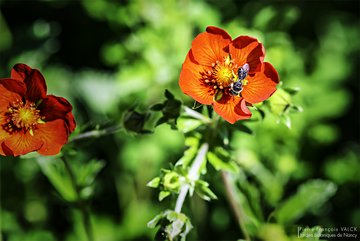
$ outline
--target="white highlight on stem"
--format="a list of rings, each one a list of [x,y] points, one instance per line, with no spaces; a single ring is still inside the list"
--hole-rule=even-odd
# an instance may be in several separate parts
[[[196,181],[199,177],[199,171],[202,164],[205,159],[206,154],[208,151],[209,145],[208,143],[204,143],[200,148],[197,155],[194,160],[194,161],[191,166],[189,171],[188,178],[192,181]],[[181,187],[179,195],[177,199],[175,208],[175,212],[180,213],[187,194],[189,190],[190,186],[189,184],[186,184]]]
[[[210,123],[211,121],[211,119],[205,116],[198,112],[193,110],[190,108],[185,106],[184,109],[185,113],[189,116],[202,121],[205,123]]]

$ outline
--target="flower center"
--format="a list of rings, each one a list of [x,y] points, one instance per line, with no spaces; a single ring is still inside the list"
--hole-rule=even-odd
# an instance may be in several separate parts
[[[30,134],[33,135],[33,131],[39,123],[43,123],[43,119],[40,115],[40,111],[36,109],[35,103],[28,102],[24,103],[23,101],[17,100],[9,104],[8,110],[5,114],[6,118],[6,121],[2,128],[9,133],[17,132],[23,130],[24,132],[29,131]]]
[[[233,73],[231,67],[228,65],[222,64],[218,64],[220,65],[216,65],[214,71],[214,76],[216,80],[217,85],[225,87],[230,85],[233,81]]]
[[[201,78],[205,83],[213,87],[213,89],[226,89],[230,88],[231,83],[235,82],[237,78],[236,72],[238,67],[231,61],[230,56],[226,56],[223,61],[217,61],[213,63],[211,69],[201,73],[202,77]]]

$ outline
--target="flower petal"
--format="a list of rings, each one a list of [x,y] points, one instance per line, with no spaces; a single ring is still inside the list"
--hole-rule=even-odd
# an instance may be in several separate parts
[[[196,61],[201,65],[210,66],[217,61],[222,61],[228,54],[228,46],[231,42],[231,37],[228,33],[221,29],[216,27],[207,27],[206,32],[201,33],[193,40],[192,45],[192,49],[193,55]]]
[[[247,102],[252,103],[256,103],[261,102],[269,98],[276,90],[276,86],[279,82],[279,77],[276,71],[270,63],[266,62],[262,65],[261,72],[256,72],[254,76],[249,75],[247,78],[248,84],[243,87],[242,96]]]
[[[34,134],[38,136],[41,140],[43,144],[39,150],[38,151],[39,154],[46,155],[55,155],[59,153],[63,145],[67,143],[68,137],[68,131],[65,122],[61,119],[56,119],[58,120],[48,122],[47,123],[38,125],[38,128]]]
[[[21,131],[19,132],[14,133],[2,143],[2,148],[7,156],[8,155],[9,155],[11,151],[11,155],[16,156],[23,155],[33,151],[39,150],[43,144],[41,140],[38,135],[33,134],[35,135],[32,136],[29,131],[25,133]]]
[[[47,95],[42,101],[38,108],[40,110],[41,116],[45,116],[45,121],[52,121],[58,119],[63,119],[68,127],[69,133],[73,132],[76,126],[76,125],[73,114],[71,113],[72,109],[72,107],[70,103],[64,98],[51,95]]]
[[[14,156],[13,152],[6,146],[4,142],[2,144],[1,142],[0,149],[0,155],[7,156]]]
[[[14,92],[22,96],[25,96],[26,92],[26,85],[21,81],[9,78],[3,78],[5,79],[0,79],[0,85],[1,85],[7,89],[9,91]]]
[[[2,145],[5,140],[10,137],[10,134],[1,127],[6,123],[7,119],[0,111],[0,155],[12,155],[8,150],[6,153],[4,149],[3,151],[3,145]],[[5,148],[6,150],[6,145]]]
[[[55,96],[53,95],[47,95],[42,101],[38,108],[40,111],[42,116],[45,116],[45,121],[50,121],[61,118],[65,118],[65,115],[69,112],[71,112],[72,108],[71,104],[64,98]]]
[[[205,67],[200,65],[193,59],[192,50],[190,50],[187,56],[183,65],[182,70],[180,74],[179,83],[181,90],[186,94],[190,96],[195,100],[202,104],[206,104],[207,105],[212,103],[213,101],[214,90],[208,85],[201,80],[201,75],[200,73],[205,71]]]
[[[64,120],[68,128],[68,130],[69,134],[73,132],[75,130],[76,126],[76,122],[72,113],[73,112],[68,112],[64,119]]]
[[[30,73],[25,79],[24,81],[27,87],[26,99],[32,101],[30,102],[35,102],[42,99],[46,96],[47,88],[44,77],[43,76],[38,70],[34,69],[30,72]]]
[[[251,113],[249,109],[248,109],[246,105],[246,101],[242,98],[237,96],[234,96],[224,95],[223,98],[218,101],[214,101],[213,105],[214,111],[220,115],[223,118],[230,123],[233,124],[238,120],[247,119],[251,117]]]
[[[29,77],[29,75],[32,70],[33,69],[25,64],[19,63],[14,66],[11,72],[11,78],[14,79],[21,81],[23,81],[25,80],[28,75]]]
[[[229,47],[229,51],[232,59],[240,67],[247,63],[249,64],[250,68],[249,74],[260,70],[261,65],[265,55],[265,50],[262,44],[258,42],[258,40],[254,38],[247,36],[240,36],[233,40]]]
[[[12,85],[8,80],[10,79],[3,79],[1,80],[0,81],[0,116],[4,115],[8,108],[10,103],[11,103],[17,100],[21,100],[22,99],[20,95],[14,92],[8,90],[9,86]],[[15,83],[14,87],[16,85]]]

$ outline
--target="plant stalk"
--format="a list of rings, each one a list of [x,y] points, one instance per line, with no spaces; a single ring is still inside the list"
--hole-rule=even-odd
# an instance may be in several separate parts
[[[63,156],[61,156],[61,160],[62,160],[69,175],[71,182],[76,193],[77,201],[80,210],[82,214],[83,221],[84,227],[88,240],[89,241],[94,241],[93,232],[90,217],[90,215],[87,208],[86,208],[85,204],[81,198],[79,186],[77,184],[74,172],[66,158]]]
[[[189,116],[202,121],[205,123],[211,123],[211,119],[206,116],[205,116],[198,112],[186,106],[184,108],[185,113]]]
[[[226,191],[226,193],[232,209],[237,220],[240,228],[243,234],[246,241],[251,241],[251,239],[248,233],[244,223],[245,219],[245,214],[240,202],[236,195],[233,181],[231,179],[230,173],[223,171],[221,171],[222,179],[224,183]]]
[[[75,142],[84,139],[94,138],[98,138],[105,135],[109,135],[117,132],[120,131],[121,127],[119,126],[112,126],[107,128],[99,130],[94,130],[82,133],[70,139],[69,142]]]
[[[209,148],[209,144],[207,143],[203,143],[198,152],[191,166],[189,171],[188,178],[192,181],[196,181],[199,177],[199,173],[200,167],[201,167]],[[190,184],[186,184],[181,187],[179,195],[177,199],[175,208],[175,212],[180,213],[184,202],[190,187]]]

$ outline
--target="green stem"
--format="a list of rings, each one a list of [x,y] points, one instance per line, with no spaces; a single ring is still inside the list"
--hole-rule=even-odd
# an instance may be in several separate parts
[[[191,166],[188,174],[188,178],[190,181],[194,181],[198,180],[199,176],[199,171],[206,156],[206,154],[209,148],[209,144],[208,143],[204,143],[200,148]],[[189,184],[185,184],[181,187],[179,195],[177,199],[175,208],[175,212],[180,213],[184,202],[188,192],[190,185]]]
[[[120,131],[121,127],[122,126],[112,126],[107,128],[99,130],[94,130],[82,133],[72,138],[69,142],[75,142],[83,139],[96,138],[106,135],[109,135],[117,132]]]
[[[205,116],[198,112],[186,106],[184,106],[184,110],[185,114],[196,119],[203,121],[205,123],[211,123],[211,119],[206,116]]]
[[[236,216],[238,223],[246,241],[251,241],[251,239],[248,233],[244,223],[245,219],[245,214],[241,204],[236,195],[236,193],[233,181],[231,179],[231,174],[224,171],[221,171],[222,178],[226,189],[226,193],[233,211],[235,216]]]
[[[77,184],[74,172],[69,163],[65,157],[66,156],[61,156],[61,160],[62,160],[68,173],[73,187],[76,193],[78,207],[80,210],[82,214],[83,221],[84,227],[88,240],[89,241],[94,241],[93,233],[92,228],[89,211],[88,210],[84,202],[81,197],[80,192],[80,188]]]

